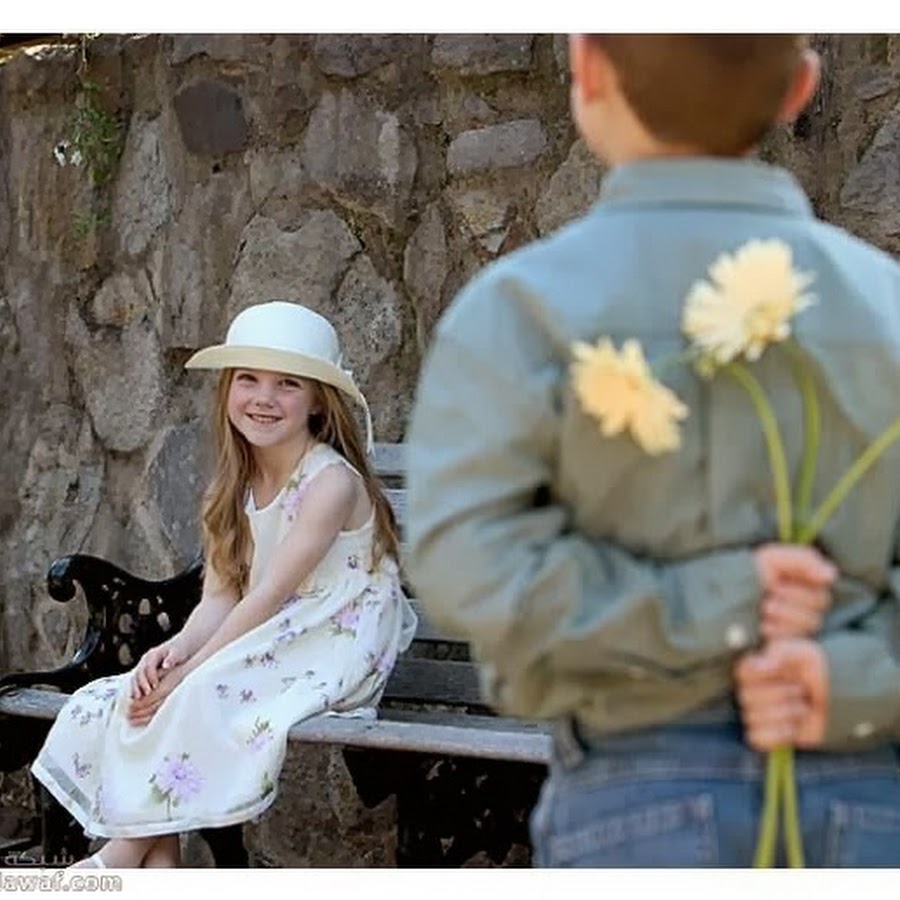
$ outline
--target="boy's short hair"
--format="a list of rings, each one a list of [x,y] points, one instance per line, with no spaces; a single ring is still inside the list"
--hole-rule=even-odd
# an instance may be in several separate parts
[[[739,155],[758,143],[774,123],[793,76],[797,71],[807,42],[803,36],[762,34],[696,35],[618,35],[589,35],[590,40],[608,56],[618,74],[621,90],[639,120],[658,140],[694,145],[713,155]]]

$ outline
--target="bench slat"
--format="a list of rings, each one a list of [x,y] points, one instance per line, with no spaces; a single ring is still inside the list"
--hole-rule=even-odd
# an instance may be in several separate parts
[[[539,763],[545,763],[549,760],[551,739],[546,725],[511,719],[439,712],[434,713],[387,710],[379,710],[379,720],[353,719],[322,715],[294,726],[289,731],[289,738],[303,742],[331,743],[368,748],[423,752]],[[0,696],[0,713],[49,720],[53,719],[68,699],[68,695],[36,689],[22,689]]]
[[[398,488],[385,488],[384,493],[394,512],[399,527],[402,531],[405,525],[406,515],[406,490]]]
[[[377,474],[382,477],[404,477],[406,468],[406,448],[405,444],[376,443],[374,447],[374,467]]]
[[[485,701],[481,695],[476,665],[468,662],[426,659],[401,658],[397,663],[387,683],[385,697],[399,700],[478,705],[484,705]]]

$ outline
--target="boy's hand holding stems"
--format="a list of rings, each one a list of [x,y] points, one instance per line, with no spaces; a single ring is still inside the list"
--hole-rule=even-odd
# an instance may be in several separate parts
[[[831,602],[830,587],[839,574],[837,568],[813,547],[788,544],[765,544],[756,549],[754,556],[762,588],[760,634],[764,642],[759,650],[744,655],[735,666],[738,699],[747,742],[762,753],[786,745],[810,748],[821,742],[825,729],[828,687],[825,657],[815,640]]]

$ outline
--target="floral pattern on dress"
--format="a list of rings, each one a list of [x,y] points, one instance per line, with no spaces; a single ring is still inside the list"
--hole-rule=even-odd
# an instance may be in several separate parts
[[[89,776],[93,767],[91,763],[82,762],[78,752],[74,752],[72,759],[74,772],[77,779],[83,779]]]
[[[300,507],[301,503],[310,483],[303,473],[293,477],[288,481],[282,501],[281,506],[288,522],[293,522]]]
[[[172,819],[172,809],[199,794],[203,786],[203,779],[199,770],[190,761],[190,754],[183,753],[174,758],[166,755],[159,767],[150,778],[151,792],[154,800],[166,804],[168,818]]]
[[[330,618],[332,625],[334,635],[347,635],[353,638],[356,637],[357,629],[360,619],[360,610],[356,598],[341,609]]]
[[[257,717],[252,732],[247,739],[246,744],[252,752],[256,753],[262,750],[274,741],[274,734],[270,722]]]

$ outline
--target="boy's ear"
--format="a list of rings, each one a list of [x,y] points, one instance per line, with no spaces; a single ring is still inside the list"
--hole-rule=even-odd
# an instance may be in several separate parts
[[[578,87],[582,100],[587,103],[602,99],[607,96],[615,79],[615,72],[609,59],[600,47],[585,34],[569,35],[569,65],[572,84]]]
[[[800,63],[783,100],[777,118],[778,122],[791,123],[799,116],[810,102],[819,84],[821,71],[821,61],[819,55],[814,50],[807,48],[802,55]]]

